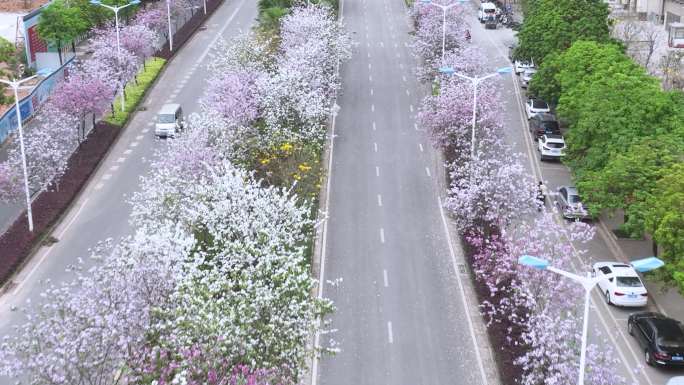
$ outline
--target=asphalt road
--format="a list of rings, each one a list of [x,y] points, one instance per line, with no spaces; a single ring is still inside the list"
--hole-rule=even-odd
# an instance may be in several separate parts
[[[132,232],[128,220],[131,209],[126,200],[139,188],[139,177],[149,171],[149,163],[145,160],[153,157],[155,149],[165,145],[164,140],[155,139],[153,131],[153,117],[164,103],[181,103],[186,115],[199,110],[198,101],[203,94],[207,79],[205,67],[209,60],[208,52],[219,35],[227,39],[250,29],[257,14],[256,2],[249,0],[227,0],[206,23],[207,29],[198,32],[169,64],[156,85],[150,92],[144,106],[148,109],[137,113],[72,207],[53,234],[59,241],[51,246],[41,248],[29,263],[14,279],[14,286],[0,298],[0,336],[14,333],[11,326],[23,322],[23,315],[13,308],[24,306],[28,299],[37,301],[46,281],[56,282],[73,279],[72,275],[64,270],[70,265],[76,263],[80,256],[87,260],[89,248],[108,238],[117,239]],[[0,377],[0,384],[14,383],[8,378]]]
[[[649,367],[645,364],[643,352],[635,340],[627,334],[627,319],[630,313],[647,310],[618,308],[607,305],[599,291],[595,290],[593,294],[589,319],[590,331],[590,341],[607,340],[615,348],[615,357],[618,361],[618,373],[626,379],[628,384],[635,383],[646,385],[661,385],[666,383],[669,378],[678,375],[684,375],[684,370],[675,370]],[[508,74],[505,78],[496,80],[502,82],[505,113],[506,140],[519,152],[526,155],[526,168],[539,180],[543,180],[552,192],[562,185],[572,185],[570,170],[559,162],[540,162],[535,143],[529,133],[523,105],[525,97],[524,89],[520,88],[518,76]],[[473,5],[468,18],[472,26],[473,44],[479,45],[485,52],[493,68],[511,65],[507,57],[509,44],[516,40],[513,31],[501,27],[496,30],[486,30],[477,22]],[[582,247],[589,251],[586,259],[575,258],[576,271],[583,272],[589,271],[593,263],[600,261],[616,261],[620,256],[620,252],[611,238],[605,225],[594,223],[597,231],[593,240]],[[648,310],[657,311],[651,304]]]
[[[444,190],[439,184],[444,172],[425,134],[415,128],[414,118],[420,101],[427,90],[415,80],[415,61],[406,45],[410,41],[408,19],[403,0],[344,0],[343,18],[358,45],[351,60],[342,66],[343,93],[337,102],[341,108],[337,116],[331,181],[324,280],[343,279],[339,285],[324,285],[324,295],[335,302],[337,310],[331,317],[331,327],[338,331],[324,336],[322,344],[330,347],[328,339],[333,339],[341,350],[335,356],[322,358],[315,381],[321,384],[483,384],[483,378],[456,276],[438,201]]]

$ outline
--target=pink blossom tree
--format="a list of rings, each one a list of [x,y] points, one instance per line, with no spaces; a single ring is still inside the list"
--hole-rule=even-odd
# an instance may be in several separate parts
[[[250,125],[259,115],[259,105],[258,74],[244,70],[242,71],[228,72],[218,79],[210,82],[203,103],[205,107],[212,109],[219,113],[229,124],[240,125]]]
[[[85,119],[88,114],[92,114],[94,123],[95,118],[103,114],[107,109],[115,91],[112,82],[98,74],[90,73],[84,68],[77,67],[72,69],[71,74],[58,84],[50,97],[49,102],[53,110],[58,110],[72,117],[79,122],[82,130],[82,134],[77,136],[79,141],[85,137]]]
[[[413,54],[423,62],[418,68],[418,75],[421,80],[431,81],[441,61],[442,49],[443,21],[443,11],[437,7],[416,1],[410,12],[415,24],[415,37],[412,44]],[[464,8],[456,5],[448,10],[446,16],[445,52],[458,52],[466,45],[465,34],[468,25],[463,16]],[[450,1],[446,1],[442,4],[447,5]]]

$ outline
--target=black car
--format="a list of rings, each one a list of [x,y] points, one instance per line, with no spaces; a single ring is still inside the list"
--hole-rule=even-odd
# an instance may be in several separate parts
[[[650,365],[675,366],[684,367],[684,325],[678,321],[667,317],[659,313],[651,312],[642,312],[630,315],[628,319],[628,330],[629,334],[635,337],[644,351],[646,363]]]
[[[484,23],[485,25],[485,29],[496,29],[498,24],[498,22],[495,16],[489,16],[485,19]]]
[[[546,134],[560,135],[561,134],[558,122],[556,118],[553,114],[549,113],[540,113],[542,114],[537,114],[532,117],[529,122],[529,127],[530,131],[533,135],[535,140],[539,139],[541,137]]]

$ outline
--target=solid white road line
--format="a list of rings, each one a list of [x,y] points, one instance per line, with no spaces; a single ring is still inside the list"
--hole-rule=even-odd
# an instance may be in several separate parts
[[[392,323],[388,321],[387,323],[388,333],[388,340],[390,344],[392,344],[394,340],[393,337]]]
[[[12,293],[12,295],[17,295],[21,290],[25,282],[29,281],[31,276],[32,276],[40,265],[42,265],[45,260],[53,249],[52,247],[49,247],[44,253],[43,255],[36,264],[27,275],[16,287]],[[74,222],[81,212],[87,203],[90,198],[86,198],[81,205],[72,218],[57,236],[58,239],[61,239],[65,233]]]
[[[438,204],[443,226],[445,233],[454,271],[458,284],[460,296],[466,313],[470,313],[469,304],[465,292],[462,280],[461,280],[451,237],[444,212],[441,199],[438,195]],[[482,382],[482,385],[487,385],[487,378],[476,337],[471,317],[466,315],[469,330],[479,369]]]
[[[388,277],[387,270],[385,269],[383,269],[383,273],[384,285],[386,287],[388,287]]]
[[[380,194],[377,195],[378,205],[380,207],[382,207],[382,198]]]
[[[333,174],[332,171],[334,148],[334,143],[336,123],[336,118],[337,114],[332,114],[331,132],[330,141],[330,149],[328,163],[328,175],[326,187],[325,213],[330,213],[330,209],[329,204],[330,200],[331,182]],[[328,220],[325,220],[321,230],[322,232],[320,268],[318,280],[319,281],[317,297],[323,299],[323,286],[322,282],[325,282],[325,264],[326,258],[327,236]],[[311,373],[311,385],[316,385],[318,380],[318,356],[313,358]],[[344,17],[344,0],[340,0],[339,5],[339,18],[341,22]],[[316,349],[320,346],[320,333],[317,331],[314,336],[313,344]],[[336,65],[335,73],[339,76],[339,69],[340,63],[338,58]],[[320,319],[316,322],[320,325]]]
[[[385,238],[384,229],[382,228],[380,228],[380,235],[381,243],[385,244]]]

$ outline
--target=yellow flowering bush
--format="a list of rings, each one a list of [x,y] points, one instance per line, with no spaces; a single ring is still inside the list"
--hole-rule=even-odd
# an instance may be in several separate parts
[[[254,158],[257,160],[254,169],[258,178],[263,180],[268,184],[288,188],[295,186],[293,191],[303,198],[316,200],[320,189],[321,171],[320,158],[321,150],[320,145],[289,141],[284,141],[265,150],[261,150]]]

